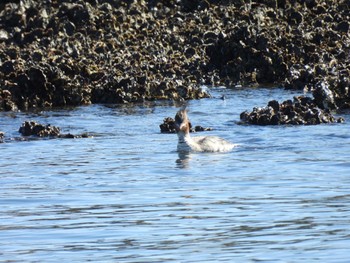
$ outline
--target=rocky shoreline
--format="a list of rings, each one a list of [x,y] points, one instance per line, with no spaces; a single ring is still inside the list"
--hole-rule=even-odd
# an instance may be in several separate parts
[[[42,139],[46,138],[53,139],[61,138],[62,139],[67,139],[88,138],[92,138],[94,135],[87,133],[78,134],[66,133],[61,133],[61,129],[59,127],[48,124],[44,125],[39,123],[35,121],[24,121],[18,130],[22,137],[6,137],[4,132],[0,132],[0,143],[12,141],[24,141]]]
[[[323,110],[316,105],[314,100],[309,97],[300,96],[298,97],[294,97],[293,101],[291,100],[287,100],[280,103],[275,100],[270,101],[266,107],[258,108],[254,108],[251,112],[245,111],[240,114],[241,124],[251,124],[264,126],[267,125],[313,125],[325,123],[343,123],[345,120],[341,117],[335,118],[328,109]]]
[[[80,105],[95,103],[129,103],[163,99],[170,100],[200,99],[211,96],[199,87],[203,85],[223,85],[227,86],[275,84],[289,89],[310,90],[314,92],[315,104],[323,110],[324,102],[331,98],[333,105],[330,109],[350,109],[350,29],[350,8],[347,0],[332,1],[328,0],[267,0],[259,1],[227,0],[179,0],[126,1],[114,0],[65,1],[4,0],[0,4],[0,111],[9,111]],[[314,91],[321,86],[321,97]]]

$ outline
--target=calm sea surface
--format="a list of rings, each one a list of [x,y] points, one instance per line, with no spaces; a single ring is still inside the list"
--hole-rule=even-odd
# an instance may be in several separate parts
[[[171,103],[151,103],[129,107],[95,105],[71,109],[33,113],[0,113],[0,128],[8,137],[20,137],[17,131],[23,121],[32,120],[61,127],[63,133],[92,133],[94,138],[76,139],[52,139],[21,141],[7,141],[0,146],[0,262],[258,262],[350,262],[350,114],[341,115],[347,120],[344,124],[309,126],[262,127],[238,125],[239,114],[256,106],[265,106],[270,99],[285,100],[302,94],[278,89],[250,89],[234,90],[215,88],[210,91],[214,98],[188,102],[189,116],[192,124],[215,128],[199,135],[218,135],[240,145],[231,152],[218,154],[195,153],[180,156],[176,150],[177,138],[176,134],[161,134],[159,127],[165,117],[174,117],[179,106]],[[227,100],[219,99],[224,94]]]

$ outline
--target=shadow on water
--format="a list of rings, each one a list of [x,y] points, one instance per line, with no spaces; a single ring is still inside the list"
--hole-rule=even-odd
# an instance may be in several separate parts
[[[187,169],[190,168],[190,164],[191,154],[189,151],[178,151],[178,159],[176,160],[176,164],[177,168],[183,169]]]

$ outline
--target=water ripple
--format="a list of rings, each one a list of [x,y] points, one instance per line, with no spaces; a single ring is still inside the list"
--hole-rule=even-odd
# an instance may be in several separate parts
[[[93,132],[100,135],[93,138],[78,140],[42,140],[1,144],[3,154],[0,159],[0,259],[5,262],[55,262],[59,261],[80,262],[88,261],[101,262],[331,262],[347,262],[350,232],[349,157],[349,124],[291,127],[254,127],[235,124],[240,112],[258,105],[265,105],[269,98],[289,98],[295,94],[291,91],[264,89],[253,91],[243,90],[215,89],[212,94],[218,98],[225,92],[226,100],[207,99],[188,103],[192,123],[215,128],[210,134],[220,135],[240,145],[234,151],[224,154],[177,154],[176,149],[176,135],[160,135],[158,126],[166,116],[173,116],[177,109],[173,104],[151,105],[137,105],[133,107],[107,107],[100,105],[57,111],[27,114],[20,112],[16,119],[3,113],[0,124],[6,134],[18,136],[15,131],[23,120],[28,118],[57,125],[67,132]]]

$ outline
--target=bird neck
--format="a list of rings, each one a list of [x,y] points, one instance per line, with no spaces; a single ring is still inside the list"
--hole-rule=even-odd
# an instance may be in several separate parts
[[[178,132],[177,133],[179,140],[179,142],[186,142],[186,140],[190,139],[190,132],[189,125],[188,121],[184,121],[180,126],[180,128]]]

